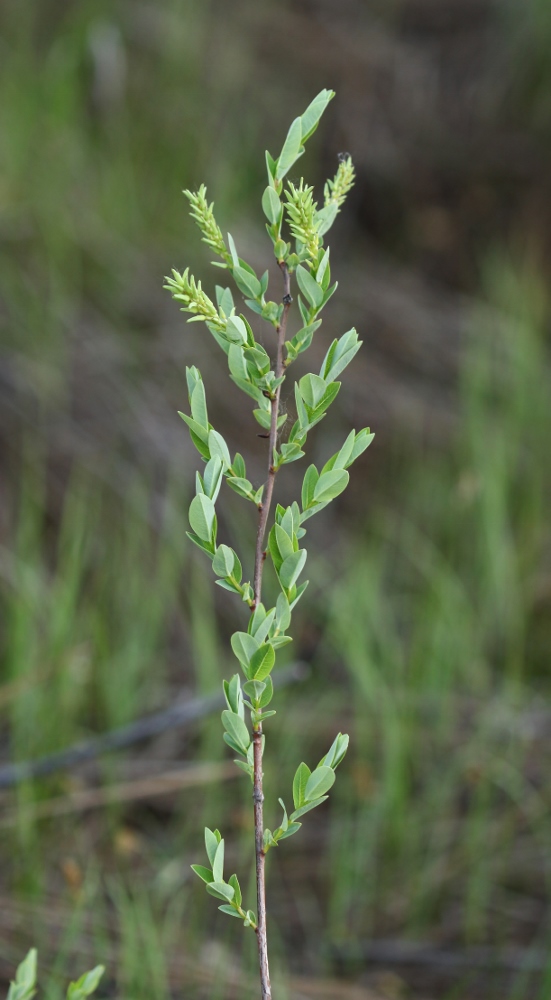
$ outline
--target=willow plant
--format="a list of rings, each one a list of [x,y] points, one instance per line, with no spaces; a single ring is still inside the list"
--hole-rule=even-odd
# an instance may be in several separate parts
[[[237,757],[235,763],[250,777],[253,787],[257,896],[257,913],[245,906],[237,875],[224,876],[224,841],[218,830],[204,830],[208,866],[192,865],[211,895],[220,901],[219,909],[255,931],[258,941],[262,1000],[271,998],[266,926],[265,861],[268,852],[299,831],[304,815],[325,801],[348,745],[348,735],[338,734],[328,752],[313,770],[303,761],[295,771],[292,792],[294,810],[289,813],[281,797],[282,820],[274,831],[264,827],[263,759],[266,721],[276,713],[269,708],[273,695],[272,675],[277,651],[292,640],[288,633],[292,613],[308,584],[300,581],[308,555],[301,543],[306,533],[305,523],[344,491],[349,481],[348,469],[374,438],[369,429],[351,430],[341,448],[319,469],[312,463],[305,472],[300,499],[285,507],[277,503],[268,531],[275,481],[282,467],[303,457],[309,431],[324,418],[340,389],[339,377],[362,345],[354,328],[331,342],[319,372],[305,374],[293,386],[297,417],[287,432],[287,414],[280,410],[282,387],[287,398],[290,365],[309,348],[322,323],[321,312],[338,287],[331,283],[330,252],[323,242],[355,180],[351,156],[341,153],[335,177],[325,185],[323,206],[318,207],[311,185],[285,182],[334,93],[324,89],[291,125],[277,160],[266,152],[267,185],[261,199],[267,230],[282,278],[281,301],[268,299],[269,271],[260,276],[240,255],[230,234],[224,239],[203,184],[197,192],[184,191],[203,239],[220,260],[214,263],[230,275],[238,293],[237,305],[231,287],[216,285],[214,302],[187,269],[166,279],[166,287],[190,316],[189,322],[203,321],[226,356],[232,382],[254,401],[253,414],[268,445],[266,481],[259,487],[248,480],[245,461],[239,452],[232,458],[224,437],[209,421],[203,378],[195,366],[186,369],[190,414],[180,414],[205,465],[196,475],[196,493],[189,508],[190,538],[209,558],[218,585],[238,597],[250,611],[247,626],[231,635],[231,647],[245,679],[237,672],[223,684],[227,708],[222,714],[225,741]],[[230,546],[218,540],[216,506],[223,479],[231,489],[256,509],[258,519],[252,581],[243,579],[242,561]],[[262,602],[263,567],[269,557],[281,591],[273,608]],[[288,324],[293,302],[292,279],[298,286],[299,329],[291,337]],[[262,320],[274,331],[261,340],[254,327]],[[251,727],[245,722],[245,709],[250,713]]]

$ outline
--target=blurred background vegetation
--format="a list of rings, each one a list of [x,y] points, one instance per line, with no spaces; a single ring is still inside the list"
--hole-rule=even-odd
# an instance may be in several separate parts
[[[351,489],[312,526],[310,587],[298,615],[293,657],[312,666],[307,679],[281,695],[266,767],[269,801],[287,791],[297,759],[317,761],[338,727],[352,734],[352,750],[322,819],[270,856],[271,941],[277,998],[547,1000],[551,991],[549,884],[551,877],[551,613],[549,286],[551,215],[551,5],[545,0],[282,0],[279,4],[215,0],[4,0],[0,10],[0,457],[1,760],[30,760],[216,689],[229,670],[226,637],[235,627],[235,607],[185,540],[187,505],[197,460],[176,410],[186,406],[185,364],[202,369],[213,418],[262,479],[263,449],[245,401],[229,390],[220,353],[202,327],[187,326],[162,287],[163,274],[191,263],[210,289],[215,279],[180,192],[206,180],[223,230],[230,228],[256,269],[272,266],[260,208],[264,147],[276,153],[290,122],[325,85],[338,93],[299,168],[320,186],[334,171],[339,150],[352,153],[358,182],[332,233],[332,261],[340,286],[313,354],[323,355],[327,339],[354,324],[365,341],[333,413],[312,442],[316,456],[329,455],[351,426],[371,425],[377,439],[353,469]],[[44,997],[56,999],[66,978],[102,960],[109,967],[99,995],[139,1000],[256,998],[254,938],[220,916],[188,869],[201,855],[202,826],[219,824],[252,899],[251,818],[246,780],[232,781],[216,715],[188,728],[173,729],[126,750],[1,791],[0,974],[7,980],[31,943],[40,949]],[[250,541],[255,528],[229,498],[222,535],[238,547]],[[315,585],[322,567],[334,576],[331,590]],[[294,735],[281,740],[282,718]]]

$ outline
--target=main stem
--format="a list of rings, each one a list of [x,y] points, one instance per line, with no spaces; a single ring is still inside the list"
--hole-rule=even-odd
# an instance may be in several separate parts
[[[272,1000],[269,970],[267,940],[265,884],[265,854],[263,840],[264,823],[263,815],[262,726],[259,722],[253,729],[253,739],[254,767],[253,790],[258,919],[256,929],[258,945],[262,1000]],[[279,413],[280,393],[281,386],[278,386],[271,402],[271,418],[269,440],[268,470],[259,517],[255,554],[254,583],[254,608],[261,602],[262,574],[265,557],[264,538],[272,500],[276,471],[274,467],[274,452],[277,442],[277,425]],[[284,277],[283,310],[281,321],[277,328],[277,353],[275,371],[277,379],[283,374],[284,368],[283,354],[286,334],[287,318],[291,303],[289,271],[285,263],[281,261],[280,266]]]

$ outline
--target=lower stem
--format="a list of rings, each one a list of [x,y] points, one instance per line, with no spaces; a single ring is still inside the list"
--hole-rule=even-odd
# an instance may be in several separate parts
[[[262,789],[262,728],[260,724],[253,732],[254,776],[253,798],[254,804],[255,839],[257,897],[257,936],[262,996],[262,1000],[271,1000],[271,991],[267,945],[266,907],[265,888],[265,856],[263,838],[263,803],[264,797]]]

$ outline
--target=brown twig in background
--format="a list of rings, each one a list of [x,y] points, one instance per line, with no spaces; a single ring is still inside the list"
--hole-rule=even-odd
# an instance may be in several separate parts
[[[189,764],[143,778],[75,791],[8,812],[0,821],[0,828],[13,827],[23,819],[39,820],[97,809],[124,802],[133,802],[155,798],[162,795],[171,794],[186,788],[199,787],[209,784],[233,779],[239,775],[231,763],[205,762],[198,764]]]
[[[139,719],[127,725],[74,745],[66,749],[32,760],[0,765],[0,788],[8,788],[27,780],[46,776],[65,769],[73,768],[82,763],[94,759],[104,753],[125,748],[174,728],[179,728],[213,713],[224,706],[223,694],[217,694],[191,699],[182,704]],[[274,686],[279,687],[304,679],[308,670],[305,664],[297,662],[277,672],[274,676]]]

